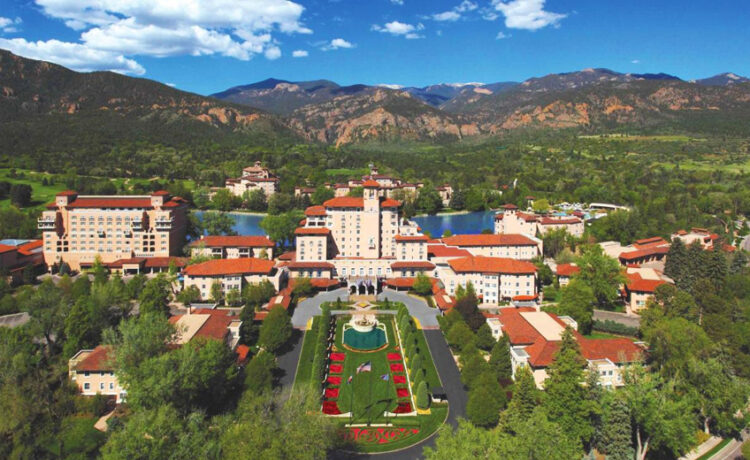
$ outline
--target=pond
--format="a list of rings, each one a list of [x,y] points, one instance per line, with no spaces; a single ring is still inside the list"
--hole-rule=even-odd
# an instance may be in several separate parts
[[[419,216],[412,218],[423,230],[428,232],[435,237],[441,237],[445,230],[449,230],[454,234],[479,234],[484,229],[494,230],[494,219],[495,211],[481,211],[461,214],[446,214],[430,216]],[[241,213],[228,213],[235,221],[234,230],[241,235],[265,235],[259,224],[264,216]],[[203,215],[203,211],[194,211],[199,218]]]

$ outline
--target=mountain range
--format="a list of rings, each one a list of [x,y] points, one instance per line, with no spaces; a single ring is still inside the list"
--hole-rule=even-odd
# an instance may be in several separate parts
[[[113,143],[123,138],[172,145],[188,142],[225,142],[258,145],[305,141],[341,146],[366,142],[455,142],[466,138],[501,135],[519,129],[570,129],[590,133],[632,130],[702,132],[747,135],[750,116],[750,80],[729,72],[690,82],[668,74],[627,74],[605,69],[591,69],[545,76],[518,82],[439,84],[423,87],[400,87],[389,85],[341,85],[329,80],[295,82],[275,79],[239,86],[206,97],[182,91],[154,81],[105,72],[79,73],[48,62],[29,60],[0,49],[0,147],[6,150],[63,148],[83,138]],[[51,131],[56,134],[55,147],[43,142]]]

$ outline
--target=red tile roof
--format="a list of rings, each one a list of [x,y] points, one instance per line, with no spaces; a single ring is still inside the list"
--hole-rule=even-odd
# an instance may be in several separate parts
[[[323,227],[300,227],[295,230],[295,235],[312,235],[323,236],[328,235],[331,233],[330,229]]]
[[[559,276],[569,277],[575,274],[580,272],[580,267],[573,264],[559,264],[556,270],[556,274]]]
[[[400,201],[393,199],[387,198],[389,199],[382,200],[380,204],[382,208],[396,208],[400,207],[402,203]]]
[[[449,246],[469,247],[488,246],[534,246],[538,245],[535,241],[521,234],[465,234],[463,235],[456,235],[442,238],[442,242]]]
[[[33,250],[41,248],[43,245],[43,240],[32,240],[18,246],[17,248],[20,254],[25,255],[31,255]]]
[[[396,235],[395,237],[395,241],[398,242],[426,242],[430,239],[425,235]]]
[[[390,278],[385,280],[386,285],[396,288],[412,288],[416,278],[412,277],[399,277],[395,278]]]
[[[577,217],[558,218],[546,217],[540,217],[539,221],[541,225],[558,225],[577,224],[582,223],[582,220]]]
[[[309,206],[305,211],[305,215],[308,216],[325,216],[326,214],[325,207],[323,206]]]
[[[248,359],[250,353],[250,349],[247,345],[241,344],[240,344],[235,351],[237,356],[237,363],[240,365],[244,364]]]
[[[0,254],[5,253],[12,251],[16,251],[18,247],[2,244],[0,244]]]
[[[655,246],[648,246],[632,251],[625,252],[621,253],[619,257],[621,260],[628,261],[636,260],[638,259],[655,255],[666,255],[669,250],[669,246]]]
[[[72,190],[66,190],[56,194],[56,196],[74,196],[78,193]]]
[[[364,199],[361,197],[351,197],[345,196],[343,197],[336,197],[331,199],[324,202],[323,206],[326,208],[364,208]]]
[[[639,246],[649,245],[652,244],[656,243],[661,244],[669,244],[663,238],[659,237],[649,237],[651,238],[640,239],[635,241],[634,245]]]
[[[294,251],[288,251],[278,256],[278,260],[283,261],[292,261],[294,260],[296,256],[296,252]]]
[[[362,185],[363,187],[368,188],[378,188],[381,186],[380,185],[377,181],[370,179],[366,180],[362,183]]]
[[[320,289],[327,289],[335,286],[339,286],[341,284],[339,280],[335,279],[311,278],[310,280],[313,287]]]
[[[191,314],[209,315],[209,317],[195,333],[193,337],[203,337],[218,340],[224,340],[228,332],[228,328],[232,321],[240,319],[239,317],[230,315],[227,310],[205,309],[194,309]],[[183,315],[176,315],[169,318],[169,323],[176,324]]]
[[[75,371],[112,371],[114,368],[113,362],[114,358],[114,351],[111,347],[100,345],[91,351],[89,355],[75,365]]]
[[[151,197],[115,196],[106,197],[78,196],[67,205],[68,208],[124,208],[153,209],[151,202]],[[164,203],[163,207],[176,207],[185,203],[183,199],[176,197],[171,200]],[[50,203],[47,208],[53,209],[58,206],[54,203]]]
[[[433,257],[464,257],[469,256],[472,254],[467,250],[454,247],[449,247],[442,244],[429,244],[428,247],[428,256]]]
[[[478,256],[467,257],[448,260],[448,263],[455,272],[460,273],[489,273],[512,274],[535,274],[537,270],[535,265],[531,263],[508,258],[502,258]]]
[[[400,262],[395,262],[391,264],[391,269],[408,269],[412,268],[421,269],[426,269],[430,270],[435,268],[435,265],[429,262],[423,261],[398,261]]]
[[[644,279],[637,273],[628,273],[627,275],[626,289],[632,292],[642,292],[651,293],[655,292],[655,288],[667,282],[663,280],[658,280]]]
[[[274,268],[274,262],[270,260],[253,258],[240,258],[236,259],[216,259],[188,266],[184,269],[184,273],[189,276],[213,276],[234,275],[257,274],[270,274]]]
[[[510,210],[517,209],[519,208],[515,205],[511,204],[506,204],[501,207],[504,209]]]
[[[310,269],[308,268],[317,269],[324,269],[331,270],[335,268],[335,266],[329,262],[319,261],[309,261],[305,262],[292,262],[287,266],[291,269]]]
[[[209,235],[191,243],[192,247],[203,245],[206,247],[273,247],[276,245],[267,236],[258,236],[236,235],[229,236]]]
[[[515,301],[533,301],[537,299],[539,297],[536,295],[519,295],[512,297],[511,301],[512,300]]]

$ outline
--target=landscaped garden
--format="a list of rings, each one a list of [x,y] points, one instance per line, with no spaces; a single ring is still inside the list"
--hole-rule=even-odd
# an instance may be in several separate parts
[[[327,304],[321,316],[315,317],[312,327],[306,334],[295,385],[309,384],[319,389],[321,397],[321,411],[340,422],[339,436],[346,449],[366,452],[383,452],[410,446],[430,436],[444,422],[447,415],[447,404],[431,403],[429,389],[441,385],[422,332],[416,328],[403,304],[392,304],[397,314],[379,311],[366,304],[352,306],[352,314],[331,316]]]

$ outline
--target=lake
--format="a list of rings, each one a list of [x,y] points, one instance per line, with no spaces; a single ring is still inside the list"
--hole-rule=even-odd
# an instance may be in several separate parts
[[[412,218],[423,230],[428,232],[435,237],[440,237],[445,230],[449,230],[454,234],[479,234],[484,229],[494,230],[494,219],[495,211],[481,211],[462,214],[448,214],[429,216],[419,216]],[[228,213],[236,222],[234,229],[239,235],[261,235],[265,234],[259,226],[263,216],[240,213]],[[195,210],[195,214],[201,217],[203,213]]]

